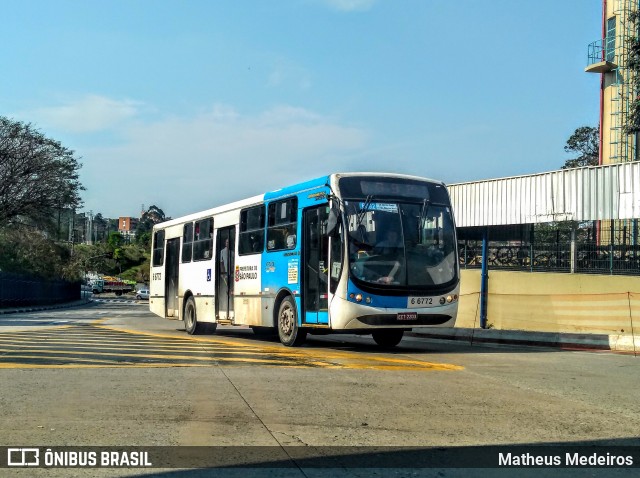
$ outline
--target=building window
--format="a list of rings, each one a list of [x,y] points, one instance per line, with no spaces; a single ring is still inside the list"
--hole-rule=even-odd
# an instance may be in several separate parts
[[[194,228],[192,223],[188,223],[184,225],[183,230],[182,257],[181,258],[183,263],[187,262],[191,262],[192,258],[193,234]]]
[[[286,200],[269,203],[268,210],[267,251],[272,251],[290,249],[295,249],[297,242],[296,236],[297,226],[297,198],[294,197]]]
[[[264,250],[265,205],[261,205],[247,209],[241,211],[240,218],[240,228],[239,255],[244,255],[260,253]]]
[[[605,42],[605,60],[609,62],[614,62],[615,60],[616,29],[616,16],[607,19],[607,26]]]
[[[213,233],[213,218],[208,218],[195,222],[194,230],[193,251],[193,261],[204,260],[210,260],[212,257]]]

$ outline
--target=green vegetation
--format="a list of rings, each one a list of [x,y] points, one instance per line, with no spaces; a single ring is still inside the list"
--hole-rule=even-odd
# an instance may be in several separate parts
[[[568,153],[577,154],[578,156],[566,161],[562,169],[566,169],[587,166],[594,166],[599,164],[599,128],[595,127],[583,126],[576,129],[567,141],[564,150]]]
[[[79,181],[78,172],[81,166],[73,152],[54,140],[46,137],[32,126],[0,116],[0,272],[9,272],[53,279],[83,280],[88,272],[119,276],[123,279],[139,282],[149,282],[149,272],[151,231],[154,224],[166,220],[164,212],[156,206],[151,206],[143,215],[138,225],[135,240],[129,244],[117,231],[117,220],[105,218],[99,213],[93,218],[94,233],[85,238],[87,215],[75,213],[82,205],[80,193],[85,189]],[[94,241],[92,245],[82,243]]]
[[[629,36],[625,39],[628,55],[628,67],[631,73],[629,80],[629,85],[633,93],[633,99],[629,106],[629,110],[624,127],[624,132],[629,135],[640,133],[640,95],[637,93],[640,92],[640,39],[636,33],[635,35]],[[640,14],[640,10],[635,10],[629,14],[628,21],[632,24],[631,31],[638,32]]]

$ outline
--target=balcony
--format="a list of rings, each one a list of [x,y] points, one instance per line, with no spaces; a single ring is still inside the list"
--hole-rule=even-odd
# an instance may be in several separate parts
[[[618,66],[614,61],[615,59],[615,38],[606,38],[595,41],[588,45],[588,65],[585,69],[585,72],[592,73],[604,73],[615,70]]]

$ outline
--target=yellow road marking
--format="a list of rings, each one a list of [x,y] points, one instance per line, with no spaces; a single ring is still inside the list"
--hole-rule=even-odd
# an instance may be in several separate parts
[[[260,348],[267,353],[274,354],[292,359],[312,357],[323,361],[327,361],[333,359],[342,359],[352,361],[354,359],[370,361],[382,363],[391,363],[396,365],[385,366],[388,370],[391,366],[394,370],[403,369],[409,370],[416,368],[424,368],[434,370],[449,370],[454,371],[464,370],[464,367],[456,365],[443,363],[436,363],[417,360],[379,357],[372,355],[357,355],[347,352],[327,351],[325,348],[320,351],[314,351],[307,349],[286,349],[281,346],[266,345],[266,344]],[[234,340],[223,340],[215,338],[192,337],[188,338],[185,337],[180,340],[191,340],[201,343],[223,345],[232,345],[242,348],[255,347],[255,344],[248,344]],[[161,334],[135,330],[114,326],[101,325],[97,327],[128,333],[130,334],[166,338],[175,338],[174,336],[166,334]],[[350,365],[343,366],[346,368],[381,368],[380,366]]]
[[[134,367],[213,366],[219,363],[245,365],[284,366],[288,368],[303,368],[314,367],[335,369],[439,371],[453,371],[464,370],[461,366],[444,363],[436,363],[404,358],[384,357],[372,354],[337,351],[330,349],[293,349],[277,345],[249,343],[234,339],[213,337],[178,337],[174,335],[135,330],[116,326],[101,325],[109,318],[103,318],[86,325],[78,326],[68,325],[48,328],[44,334],[34,331],[0,334],[0,364],[0,368],[49,368]],[[29,360],[70,360],[74,363],[63,364],[11,363],[14,359]],[[141,353],[126,353],[135,347]],[[169,360],[178,360],[186,363],[170,363]],[[54,332],[64,328],[63,334]],[[146,364],[144,360],[155,360]],[[70,350],[60,350],[63,346]],[[118,361],[125,358],[126,362]]]

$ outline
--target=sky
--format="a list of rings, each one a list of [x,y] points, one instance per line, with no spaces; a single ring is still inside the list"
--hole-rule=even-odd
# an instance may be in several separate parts
[[[558,170],[569,157],[563,147],[576,127],[598,124],[599,75],[586,73],[588,44],[601,38],[601,0],[39,0],[0,0],[3,22],[0,32],[0,115],[30,124],[74,151],[82,166],[84,210],[107,217],[136,216],[153,204],[174,218],[335,172],[382,171],[416,175],[454,183]]]

